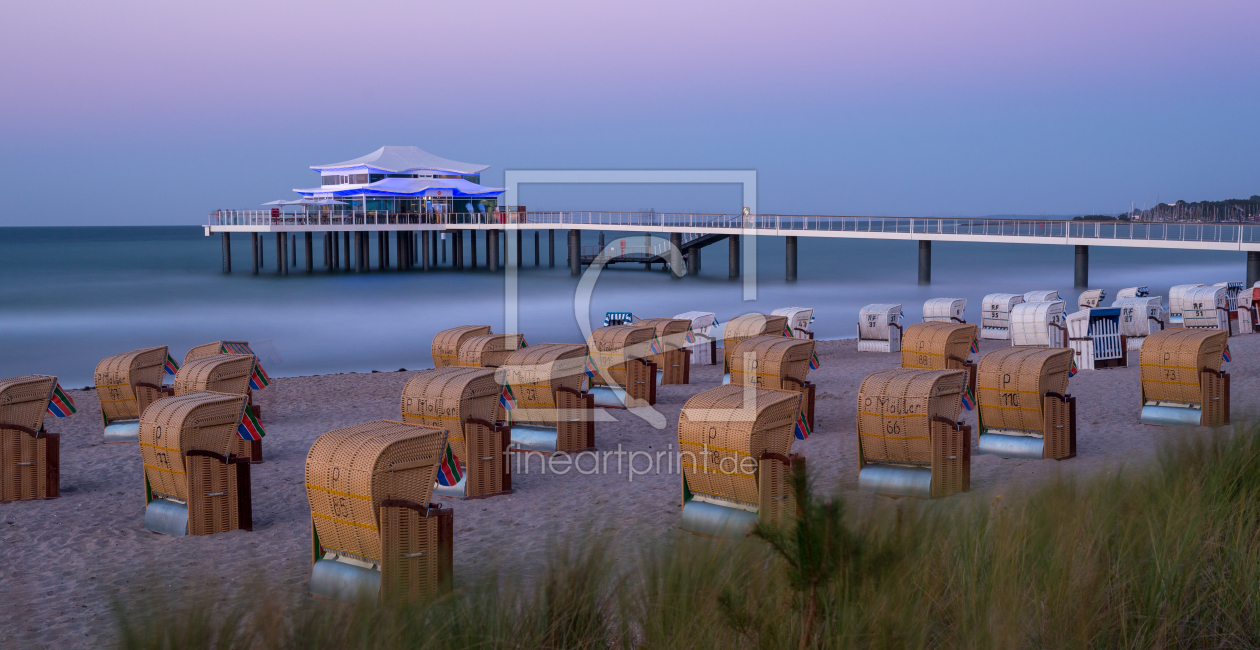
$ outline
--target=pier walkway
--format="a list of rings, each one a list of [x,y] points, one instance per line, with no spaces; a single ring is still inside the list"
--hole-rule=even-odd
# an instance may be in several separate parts
[[[1247,284],[1260,280],[1260,223],[1112,222],[1017,219],[870,217],[858,216],[744,215],[636,212],[516,212],[507,212],[483,213],[410,214],[359,212],[309,214],[253,210],[221,210],[210,215],[205,234],[223,233],[225,253],[230,250],[229,233],[253,233],[256,251],[258,235],[276,233],[277,247],[293,233],[307,233],[307,271],[311,271],[311,233],[324,233],[326,268],[338,268],[339,247],[329,242],[345,232],[346,268],[350,268],[350,232],[355,233],[356,258],[368,259],[368,233],[377,232],[379,267],[389,266],[388,232],[396,232],[399,268],[437,265],[437,238],[430,233],[451,233],[460,253],[453,247],[451,265],[463,269],[463,233],[470,231],[475,244],[477,231],[517,231],[517,261],[521,260],[522,230],[548,231],[550,261],[554,265],[554,230],[569,230],[567,261],[574,273],[594,259],[595,250],[582,250],[582,230],[641,232],[670,238],[683,252],[690,270],[698,270],[699,249],[723,239],[730,241],[732,278],[739,277],[739,241],[747,235],[787,237],[786,279],[795,280],[797,237],[837,237],[863,239],[913,240],[919,242],[919,282],[930,283],[931,241],[1068,245],[1076,248],[1076,285],[1088,285],[1088,246],[1112,246],[1247,252]],[[668,246],[659,243],[654,249],[628,250],[625,262],[667,263]],[[486,236],[487,265],[497,269],[500,236]],[[471,246],[471,266],[476,266],[476,245]],[[225,257],[224,271],[230,272],[230,257]],[[353,268],[366,271],[366,264],[356,263]],[[296,241],[291,247],[296,258]]]

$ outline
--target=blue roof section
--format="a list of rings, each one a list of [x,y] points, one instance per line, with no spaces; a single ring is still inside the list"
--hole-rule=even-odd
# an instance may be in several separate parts
[[[336,190],[325,188],[296,189],[295,191],[305,196],[322,195],[342,197],[369,196],[395,196],[399,197],[422,196],[482,197],[487,198],[496,197],[504,193],[506,189],[487,187],[461,179],[434,179],[386,178],[371,184]]]
[[[324,172],[345,172],[362,171],[392,173],[417,172],[423,171],[447,174],[468,175],[477,174],[489,167],[484,165],[454,161],[431,154],[413,146],[385,146],[369,154],[350,160],[333,164],[310,166],[314,170]]]

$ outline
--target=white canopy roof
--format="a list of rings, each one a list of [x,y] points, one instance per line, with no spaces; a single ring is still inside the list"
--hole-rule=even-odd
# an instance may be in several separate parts
[[[350,160],[333,164],[312,166],[311,169],[322,172],[375,171],[389,173],[420,172],[434,172],[459,175],[478,174],[489,166],[454,161],[436,156],[413,146],[385,146],[369,154]]]
[[[505,192],[503,188],[486,187],[462,179],[398,178],[386,178],[371,184],[344,186],[333,186],[293,190],[306,196],[314,195],[352,197],[364,195],[369,196],[444,196],[467,197],[495,197]]]

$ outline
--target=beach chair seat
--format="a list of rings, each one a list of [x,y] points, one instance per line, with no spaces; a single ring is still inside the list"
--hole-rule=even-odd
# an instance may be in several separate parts
[[[59,496],[60,434],[49,433],[44,430],[44,419],[58,385],[58,377],[42,375],[26,375],[0,379],[0,502],[55,498]]]
[[[507,420],[510,424],[511,451],[550,453],[593,450],[595,446],[594,429],[594,398],[582,390],[588,352],[587,346],[579,344],[543,343],[516,350],[495,373],[496,382],[503,387],[501,402],[507,404]]]
[[[715,330],[718,324],[718,320],[713,312],[691,311],[676,315],[674,319],[689,320],[694,341],[690,344],[691,364],[696,365],[716,365],[718,358],[717,336]]]
[[[736,317],[726,323],[723,333],[723,349],[724,375],[729,374],[730,356],[740,341],[754,336],[775,335],[789,336],[787,316],[780,316],[752,313]],[[723,382],[729,383],[729,376]]]
[[[466,337],[460,342],[457,354],[457,365],[462,367],[493,368],[500,367],[511,353],[526,345],[523,335],[519,334],[490,334]]]
[[[1066,393],[1073,350],[1057,348],[1011,347],[989,353],[980,359],[978,370],[977,403],[979,428],[978,453],[996,455],[1007,458],[1045,458],[1062,460],[1076,456],[1076,399]]]
[[[1010,340],[1010,314],[1015,305],[1025,302],[1023,294],[994,293],[986,295],[982,302],[982,312],[980,337],[985,339]]]
[[[900,355],[901,367],[916,369],[949,370],[965,370],[967,374],[967,385],[974,395],[976,376],[976,367],[969,357],[977,338],[979,328],[975,325],[932,322],[915,324],[906,328]]]
[[[860,489],[894,497],[938,498],[969,490],[970,466],[970,427],[957,420],[967,379],[965,371],[900,368],[877,372],[867,376],[860,386],[857,405],[857,430]]]
[[[1150,334],[1141,348],[1139,360],[1141,372],[1142,422],[1146,424],[1173,426],[1223,426],[1230,423],[1230,375],[1220,370],[1229,332],[1215,329],[1180,329],[1166,330]]]
[[[796,507],[791,481],[793,466],[804,462],[803,458],[790,452],[800,411],[800,396],[798,392],[730,385],[725,385],[696,394],[686,402],[679,416],[678,435],[682,499],[682,528],[697,535],[712,537],[743,537],[758,523],[784,525],[795,519]]]
[[[813,339],[812,325],[815,319],[814,308],[790,307],[776,309],[771,312],[771,316],[783,316],[787,318],[787,326],[793,337]]]
[[[802,395],[801,408],[810,431],[814,429],[816,424],[814,418],[816,385],[806,380],[817,343],[810,339],[790,338],[779,336],[760,336],[743,340],[736,347],[731,359],[730,384],[796,392]]]
[[[593,329],[588,341],[589,355],[597,371],[590,379],[589,392],[597,407],[614,408],[631,408],[656,404],[657,366],[652,360],[655,331],[654,327],[634,325],[615,325]]]
[[[958,298],[935,298],[925,301],[923,307],[923,315],[922,322],[966,323],[965,317],[966,299]]]
[[[171,393],[171,389],[164,387],[163,383],[169,351],[166,345],[126,352],[107,357],[97,364],[94,375],[94,381],[101,408],[105,443],[134,442],[138,440],[140,416],[151,403]]]
[[[305,483],[311,514],[311,569],[310,592],[317,597],[353,601],[364,598],[375,600],[425,600],[450,587],[453,567],[453,510],[429,502],[447,444],[446,430],[383,419],[329,431],[318,438],[310,449],[305,466]]]
[[[689,384],[691,357],[690,347],[695,339],[694,333],[689,333],[692,321],[688,319],[674,318],[649,318],[636,321],[635,326],[653,328],[660,351],[653,353],[648,360],[657,366],[657,385]]]
[[[153,403],[142,415],[140,425],[140,445],[145,483],[146,505],[144,524],[148,530],[169,535],[209,535],[239,529],[252,531],[252,509],[249,457],[235,454],[247,403],[245,396],[210,392],[197,392],[163,398]]]
[[[431,349],[434,367],[440,368],[459,364],[459,349],[463,342],[472,337],[492,334],[490,325],[464,325],[439,331],[432,340]]]
[[[243,396],[247,398],[247,406],[258,418],[258,408],[249,403],[251,394],[250,381],[254,374],[257,360],[253,355],[227,354],[218,354],[186,362],[177,372],[173,384],[173,395],[185,395],[205,391]],[[234,443],[231,451],[234,457],[248,457],[254,464],[263,462],[262,440],[248,440],[239,437]]]
[[[435,494],[463,498],[480,498],[512,492],[510,469],[506,459],[511,434],[500,413],[501,386],[497,383],[494,369],[449,366],[444,368],[424,371],[412,377],[402,390],[401,405],[402,420],[409,424],[446,429],[455,470],[459,470],[458,478],[439,471]]]
[[[857,327],[857,348],[859,352],[881,352],[892,353],[900,351],[904,330],[902,323],[902,304],[872,304],[863,307],[859,312]]]

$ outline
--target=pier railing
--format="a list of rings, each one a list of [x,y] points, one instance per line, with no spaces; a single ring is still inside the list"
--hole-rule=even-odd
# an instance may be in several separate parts
[[[1049,243],[1056,239],[1130,240],[1199,243],[1260,243],[1260,224],[1244,223],[1137,222],[1108,222],[1018,219],[868,217],[860,216],[746,215],[638,212],[560,212],[436,213],[410,214],[404,213],[348,211],[312,213],[279,213],[263,210],[220,210],[210,215],[209,226],[345,226],[368,225],[444,225],[450,227],[511,223],[526,226],[580,226],[608,228],[646,228],[666,232],[684,229],[694,232],[751,229],[771,234],[809,234],[841,233],[953,235],[993,238],[1043,238]]]

